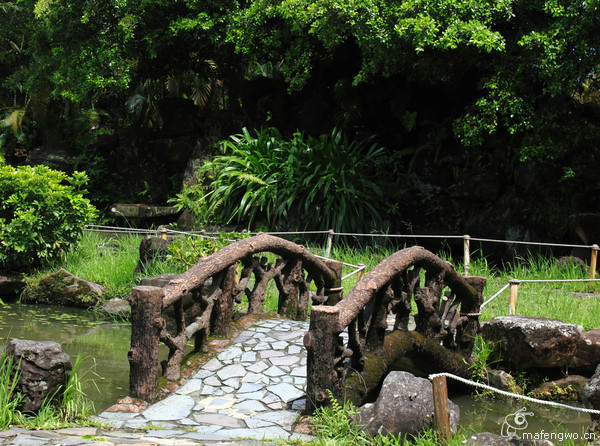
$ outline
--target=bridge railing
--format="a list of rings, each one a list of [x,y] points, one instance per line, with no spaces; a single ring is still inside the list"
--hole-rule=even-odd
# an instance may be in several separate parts
[[[206,350],[209,335],[228,336],[235,301],[240,301],[245,295],[248,300],[248,313],[263,313],[266,292],[269,281],[274,280],[279,294],[278,313],[292,319],[303,320],[307,318],[309,301],[312,297],[313,308],[324,303],[335,304],[341,297],[341,282],[342,262],[322,260],[309,252],[301,245],[267,234],[260,234],[233,243],[211,255],[200,259],[197,264],[162,287],[146,286],[134,287],[129,298],[132,310],[132,323],[131,346],[128,355],[130,366],[130,395],[149,401],[157,399],[158,382],[161,369],[159,362],[159,343],[163,342],[169,349],[168,357],[162,364],[162,373],[168,379],[178,379],[187,343],[193,338],[196,350]],[[268,260],[267,256],[256,256],[261,253],[274,253],[278,258],[273,262]],[[238,280],[237,273],[241,263],[241,272]],[[316,290],[311,291],[311,283]]]
[[[411,247],[397,252],[384,260],[374,268],[336,305],[313,307],[310,318],[310,328],[303,341],[307,351],[307,399],[310,407],[317,407],[328,403],[330,391],[335,398],[364,399],[380,382],[399,354],[417,349],[420,354],[427,356],[445,368],[464,373],[465,363],[461,358],[470,356],[479,323],[479,311],[485,279],[480,277],[463,277],[455,271],[452,265],[421,247]],[[346,382],[349,371],[356,377],[360,391],[352,396]],[[414,299],[417,308],[414,333],[407,330]],[[388,326],[388,316],[390,312],[396,315],[392,329]],[[394,332],[402,335],[394,338]]]

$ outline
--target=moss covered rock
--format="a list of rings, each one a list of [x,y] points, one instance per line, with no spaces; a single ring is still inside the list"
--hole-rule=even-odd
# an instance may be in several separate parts
[[[104,291],[104,287],[96,283],[81,279],[61,268],[61,269],[27,286],[24,290],[21,297],[21,301],[27,303],[38,303],[86,308],[93,307],[102,301],[102,296]]]

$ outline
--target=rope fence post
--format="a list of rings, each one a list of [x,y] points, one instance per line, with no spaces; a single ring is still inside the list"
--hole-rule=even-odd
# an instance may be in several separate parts
[[[333,229],[329,229],[327,233],[327,240],[326,244],[325,257],[330,258],[330,255],[333,241],[334,231]]]
[[[167,240],[167,229],[163,227],[160,229],[161,235],[160,237],[164,240]]]
[[[470,257],[470,237],[469,235],[465,235],[463,236],[464,244],[463,242],[464,254],[464,275],[467,276],[469,275]]]
[[[509,308],[509,315],[516,315],[516,305],[518,294],[518,289],[520,282],[520,281],[516,279],[512,279],[509,281],[510,285]]]
[[[598,251],[600,248],[597,244],[593,244],[591,248],[592,248],[590,266],[590,279],[595,279],[597,264],[597,259]]]
[[[359,269],[357,273],[357,283],[361,281],[364,276],[365,267],[367,267],[363,264],[358,263],[360,264],[356,265],[360,268]]]
[[[451,437],[450,421],[450,417],[448,405],[448,396],[446,378],[445,376],[435,376],[432,380],[432,384],[434,408],[434,417],[436,430],[441,444],[447,444]]]

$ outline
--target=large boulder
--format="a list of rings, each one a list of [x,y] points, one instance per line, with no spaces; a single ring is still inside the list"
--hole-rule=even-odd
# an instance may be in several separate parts
[[[515,369],[521,370],[535,367],[544,368],[562,367],[571,363],[581,341],[582,327],[574,324],[568,324],[558,320],[538,317],[518,316],[507,316],[503,317],[496,317],[482,327],[481,336],[487,341],[494,343],[495,352],[503,361],[507,362]]]
[[[576,353],[570,366],[571,369],[573,369],[585,372],[594,372],[600,361],[600,328],[582,333],[580,342],[578,344]]]
[[[20,376],[15,391],[24,395],[21,410],[35,412],[40,408],[46,398],[60,396],[72,370],[70,358],[62,349],[60,344],[50,341],[19,340],[11,340],[6,349],[7,356],[12,356],[14,364],[20,364]]]
[[[21,300],[26,303],[40,303],[87,308],[91,308],[101,302],[104,289],[102,285],[79,278],[62,268],[55,272],[26,287],[22,295]]]
[[[366,404],[358,409],[357,422],[365,426],[371,435],[375,436],[380,433],[384,435],[391,434],[395,436],[408,434],[414,435],[434,427],[434,413],[433,392],[431,382],[425,379],[416,377],[408,372],[398,371],[391,371],[385,379],[377,399],[374,403]],[[458,406],[449,401],[451,431],[456,432],[458,428],[460,413]]]

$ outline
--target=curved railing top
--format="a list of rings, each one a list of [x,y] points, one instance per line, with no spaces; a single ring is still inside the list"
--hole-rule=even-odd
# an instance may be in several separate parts
[[[231,265],[255,253],[268,251],[283,257],[300,259],[304,268],[311,274],[322,277],[324,286],[330,288],[335,286],[336,278],[334,272],[321,261],[318,257],[311,253],[303,246],[275,236],[262,233],[255,236],[238,241],[227,246],[212,255],[201,258],[196,265],[165,286],[164,290],[163,308],[167,307],[188,293],[202,286],[207,279],[223,271]]]
[[[419,246],[415,246],[398,251],[385,259],[370,271],[368,275],[361,281],[335,306],[339,311],[339,326],[340,332],[354,320],[365,306],[373,297],[377,291],[388,284],[396,276],[412,266],[420,266],[425,268],[428,272],[436,274],[444,273],[444,281],[461,300],[464,307],[474,307],[479,305],[478,291],[474,288],[456,271],[451,263],[443,260],[434,254]],[[326,307],[318,310],[327,311]]]

